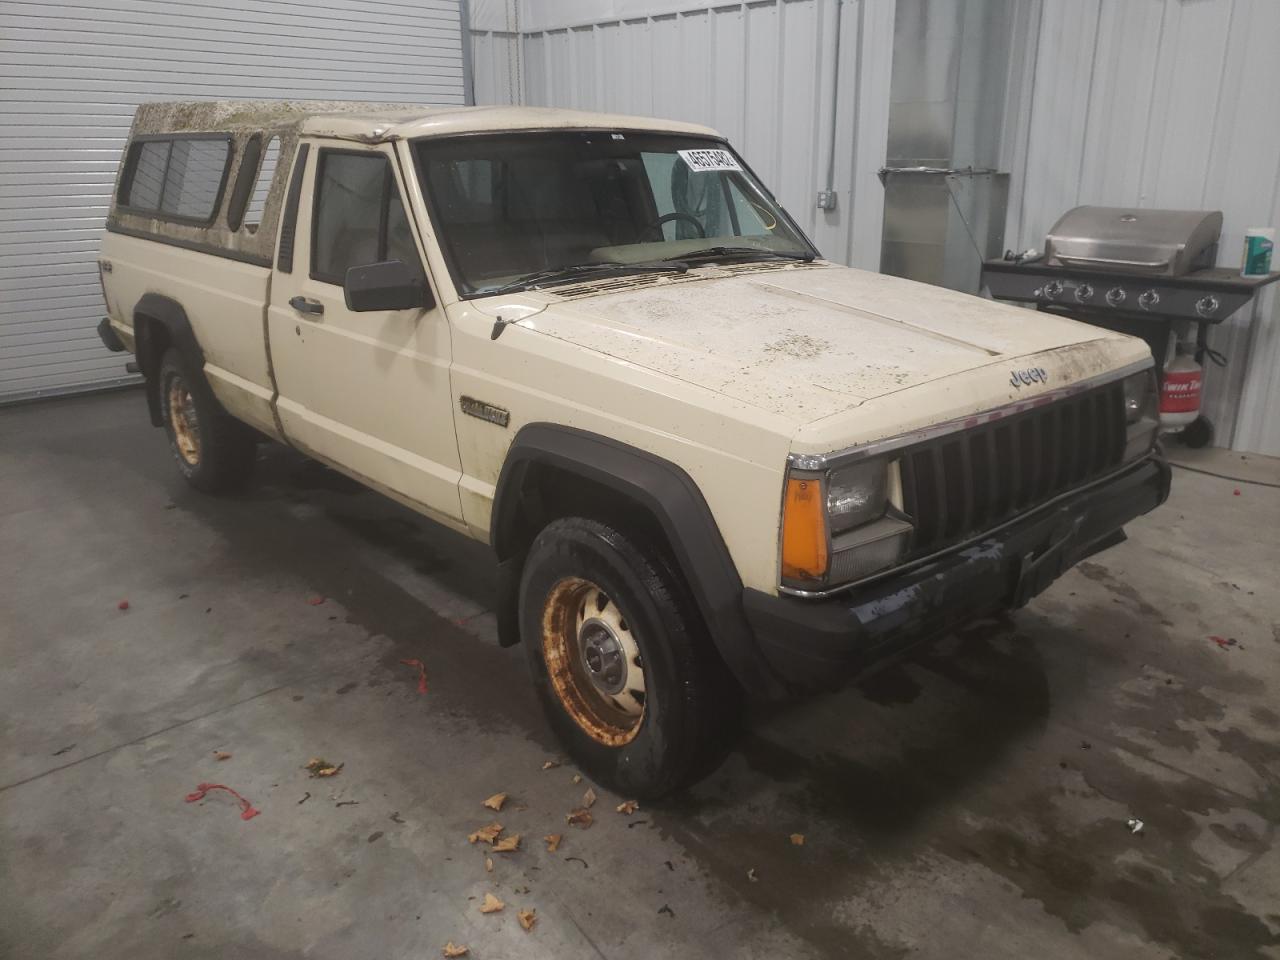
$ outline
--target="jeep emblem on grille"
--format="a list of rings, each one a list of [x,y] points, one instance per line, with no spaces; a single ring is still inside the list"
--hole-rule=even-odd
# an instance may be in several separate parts
[[[1010,384],[1017,389],[1036,383],[1047,384],[1048,374],[1044,368],[1038,367],[1013,371],[1010,378]]]

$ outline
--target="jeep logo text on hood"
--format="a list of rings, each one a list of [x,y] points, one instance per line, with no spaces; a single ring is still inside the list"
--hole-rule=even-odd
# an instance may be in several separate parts
[[[1036,383],[1047,384],[1048,374],[1044,368],[1037,367],[1013,371],[1010,378],[1010,384],[1017,389]]]

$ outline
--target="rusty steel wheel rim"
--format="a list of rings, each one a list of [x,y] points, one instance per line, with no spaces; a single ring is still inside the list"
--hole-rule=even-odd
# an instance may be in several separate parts
[[[170,424],[179,456],[190,466],[198,466],[200,459],[200,433],[192,394],[181,377],[176,375],[170,378],[167,394],[167,402]]]
[[[552,587],[545,602],[542,620],[542,638],[544,658],[553,689],[565,710],[590,737],[606,746],[621,747],[638,735],[645,712],[645,675],[639,647],[627,621],[611,598],[597,585],[582,578],[565,578]]]

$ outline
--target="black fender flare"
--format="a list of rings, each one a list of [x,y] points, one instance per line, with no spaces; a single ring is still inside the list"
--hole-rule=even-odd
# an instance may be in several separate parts
[[[712,513],[695,481],[679,466],[653,454],[605,436],[553,423],[532,423],[521,428],[511,444],[498,480],[489,537],[500,562],[500,630],[505,645],[518,640],[514,618],[523,555],[520,516],[523,485],[530,466],[544,465],[583,477],[641,506],[660,526],[720,655],[743,687],[757,696],[776,697],[786,693],[782,682],[761,655],[743,609],[743,585]]]
[[[147,293],[140,298],[133,311],[135,342],[135,355],[140,369],[145,378],[148,407],[153,426],[162,426],[158,373],[164,345],[154,341],[152,323],[158,323],[166,331],[168,343],[177,348],[192,371],[204,372],[204,354],[196,338],[185,310],[179,302],[163,294]],[[192,388],[211,392],[202,375]]]

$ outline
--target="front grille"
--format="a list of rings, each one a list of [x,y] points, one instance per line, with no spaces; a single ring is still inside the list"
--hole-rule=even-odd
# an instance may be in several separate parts
[[[1123,458],[1126,436],[1122,383],[1116,382],[1003,419],[980,425],[905,449],[901,459],[904,509],[915,525],[910,556],[918,557],[971,537],[1118,467]]]

